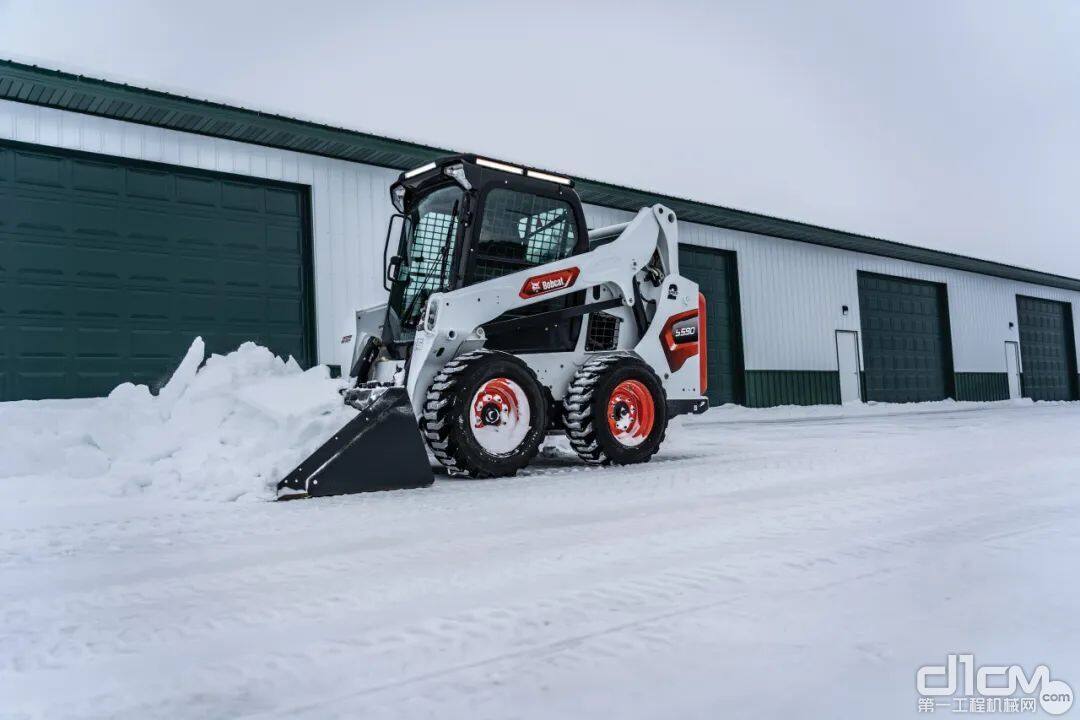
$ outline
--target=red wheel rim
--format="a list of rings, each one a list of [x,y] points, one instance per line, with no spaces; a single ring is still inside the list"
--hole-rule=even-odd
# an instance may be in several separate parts
[[[473,437],[484,450],[493,455],[506,455],[516,451],[530,430],[531,411],[528,398],[521,386],[510,378],[498,377],[489,380],[476,391],[471,402],[471,421]]]
[[[615,387],[609,399],[607,416],[610,431],[617,442],[626,447],[633,447],[643,443],[652,431],[655,419],[655,407],[652,395],[644,384],[637,380],[624,380]]]

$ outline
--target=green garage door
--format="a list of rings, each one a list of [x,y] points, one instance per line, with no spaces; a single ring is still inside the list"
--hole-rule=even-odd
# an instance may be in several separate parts
[[[741,337],[736,258],[735,253],[694,246],[682,245],[680,249],[680,273],[697,283],[706,299],[708,371],[708,395],[711,405],[743,402]]]
[[[868,400],[888,402],[911,402],[941,400],[952,395],[952,363],[945,287],[939,284],[861,272],[857,275],[862,334],[866,395]]]
[[[1038,400],[1067,400],[1076,399],[1076,363],[1072,316],[1070,304],[1017,295],[1018,322],[1020,335],[1023,396]]]
[[[195,336],[203,335],[211,352],[228,352],[247,340],[254,340],[308,365],[313,359],[312,309],[306,189],[296,186],[20,144],[0,143],[0,400],[103,395],[123,380],[156,385],[167,377]]]

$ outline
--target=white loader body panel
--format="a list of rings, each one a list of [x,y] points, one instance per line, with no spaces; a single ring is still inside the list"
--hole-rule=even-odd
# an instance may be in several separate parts
[[[420,418],[430,382],[444,365],[458,355],[483,347],[486,340],[482,326],[511,310],[585,290],[587,298],[618,298],[622,305],[610,311],[623,319],[618,350],[634,353],[651,366],[663,382],[669,400],[695,400],[701,398],[703,347],[674,367],[665,348],[664,325],[672,317],[698,310],[698,285],[678,274],[678,231],[674,213],[663,206],[643,208],[612,242],[570,257],[451,291],[431,295],[414,338],[406,385],[416,415]],[[557,401],[562,398],[575,371],[592,355],[584,350],[586,333],[583,327],[574,352],[522,354],[518,357],[530,365]],[[633,316],[637,295],[652,306],[644,332],[639,333]],[[666,274],[658,280],[649,277],[648,265],[656,266],[656,255]],[[700,330],[694,325],[695,341]]]

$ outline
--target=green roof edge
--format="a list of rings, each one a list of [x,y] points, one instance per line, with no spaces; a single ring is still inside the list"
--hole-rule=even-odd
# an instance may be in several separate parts
[[[213,102],[0,59],[0,98],[113,119],[395,169],[407,169],[455,151]],[[575,177],[575,185],[584,202],[630,211],[659,201],[672,208],[682,220],[769,236],[1080,292],[1080,279],[902,243],[618,185]]]

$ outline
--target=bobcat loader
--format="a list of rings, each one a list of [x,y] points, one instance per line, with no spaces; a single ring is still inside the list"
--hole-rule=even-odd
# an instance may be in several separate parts
[[[343,399],[361,412],[278,484],[279,499],[428,486],[434,478],[427,450],[451,473],[481,478],[513,475],[535,457],[547,433],[564,433],[584,463],[627,464],[646,462],[660,449],[671,416],[706,411],[705,302],[696,284],[679,274],[678,225],[673,211],[659,204],[644,208],[629,222],[588,232],[579,198],[569,178],[470,155],[457,155],[404,172],[389,190],[397,213],[389,220],[383,261],[388,303],[357,311],[350,376],[356,380]],[[396,253],[387,258],[396,229]]]

